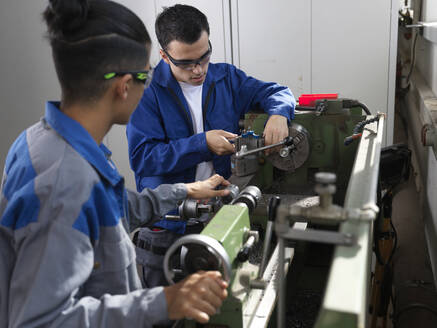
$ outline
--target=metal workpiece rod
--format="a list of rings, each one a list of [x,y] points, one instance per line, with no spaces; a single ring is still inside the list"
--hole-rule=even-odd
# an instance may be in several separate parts
[[[171,221],[182,221],[182,220],[181,216],[177,215],[165,215],[165,219]]]

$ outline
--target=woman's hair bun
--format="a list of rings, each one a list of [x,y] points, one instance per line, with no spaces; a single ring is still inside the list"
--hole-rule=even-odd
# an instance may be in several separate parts
[[[64,34],[68,34],[68,33],[78,29],[86,22],[88,14],[89,5],[88,0],[49,0],[49,4],[43,15],[48,27],[49,33],[57,34],[59,33]]]

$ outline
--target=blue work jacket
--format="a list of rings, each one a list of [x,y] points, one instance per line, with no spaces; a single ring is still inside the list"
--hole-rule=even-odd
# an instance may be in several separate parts
[[[196,168],[199,163],[212,160],[215,172],[227,178],[231,175],[230,160],[230,155],[220,156],[213,154],[208,148],[205,135],[206,131],[219,129],[234,133],[239,133],[239,119],[250,110],[256,108],[262,108],[270,115],[276,114],[285,116],[289,120],[294,118],[295,100],[291,92],[287,87],[261,81],[249,76],[232,65],[223,63],[215,64],[210,63],[202,91],[202,101],[205,132],[194,134],[192,117],[187,103],[179,84],[173,76],[168,64],[161,60],[155,69],[153,79],[150,86],[145,90],[139,105],[133,114],[127,127],[127,133],[129,148],[130,164],[135,173],[136,184],[139,192],[144,188],[153,188],[164,183],[193,182],[195,178]],[[178,231],[164,224],[163,226],[171,230]]]

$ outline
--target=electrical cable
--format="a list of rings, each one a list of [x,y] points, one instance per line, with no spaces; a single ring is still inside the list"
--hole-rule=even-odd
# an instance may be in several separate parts
[[[317,111],[321,113],[325,111],[327,109],[328,105],[327,99],[319,99],[317,102],[316,106],[306,106],[296,105],[294,110],[311,111]],[[340,99],[342,103],[342,108],[346,108],[359,107],[368,115],[372,115],[370,111],[366,105],[361,102],[357,100],[344,98],[345,99]],[[332,101],[336,101],[338,99],[336,99]]]
[[[354,128],[353,133],[351,136],[349,136],[344,139],[344,145],[347,146],[353,142],[355,140],[361,137],[362,136],[362,132],[364,129],[365,125],[375,122],[379,120],[379,116],[378,116],[373,117],[373,118],[359,122]]]
[[[357,134],[362,132],[365,126],[366,125],[375,122],[379,120],[379,117],[377,116],[374,117],[360,122],[356,124],[355,128],[354,126],[353,134]]]
[[[390,220],[390,224],[393,231],[393,236],[394,242],[393,246],[392,251],[389,257],[388,262],[389,263],[391,262],[397,247],[398,241],[398,236],[397,231],[394,226],[393,221],[394,220]]]
[[[415,33],[411,49],[411,56],[410,54],[411,59],[410,64],[410,68],[406,78],[406,87],[402,89],[407,91],[410,85],[410,79],[415,66],[416,58],[416,53],[417,39],[419,34],[416,30]],[[421,0],[419,4],[417,5],[418,9],[417,21],[421,20],[422,13],[423,1]]]
[[[345,108],[359,107],[368,115],[372,115],[370,111],[366,105],[361,102],[357,100],[351,99],[342,99],[342,107]]]
[[[410,85],[410,79],[415,66],[416,56],[416,50],[417,40],[419,33],[416,31],[414,36],[412,45],[411,56],[410,68],[406,78],[406,87],[403,89],[408,89]]]
[[[392,327],[395,328],[396,328],[396,324],[394,318],[394,313],[396,313],[396,298],[393,292],[393,288],[391,288],[390,291],[390,298],[392,306],[392,310],[391,317]]]
[[[374,250],[376,258],[379,264],[383,266],[384,262],[381,255],[378,242],[380,233],[379,229],[382,216],[382,211],[379,211],[378,215],[375,221],[373,226],[374,242]],[[377,189],[377,205],[381,210],[382,206],[382,198],[381,194],[382,194],[381,186],[380,182],[378,182]]]
[[[367,115],[371,115],[371,113],[369,109],[364,104],[360,102],[358,102],[357,106],[362,108]]]
[[[388,312],[388,303],[392,302],[392,312],[390,317],[392,321],[393,327],[395,327],[394,323],[393,314],[395,310],[395,302],[391,279],[387,280],[386,274],[392,277],[392,265],[391,265],[394,254],[397,247],[397,232],[391,219],[392,214],[391,209],[393,197],[393,192],[394,186],[387,189],[384,195],[382,195],[382,188],[381,181],[378,179],[377,192],[377,206],[381,209],[374,224],[374,246],[373,248],[378,264],[382,266],[384,271],[384,275],[381,282],[381,293],[383,293],[380,299],[380,302],[384,302],[383,294],[385,289],[387,298],[385,308],[377,310],[385,314]],[[379,242],[381,239],[386,237],[390,238],[392,237],[394,241],[390,254],[385,262],[382,257]],[[389,218],[391,230],[383,233],[380,230],[382,224],[382,220],[386,217]]]
[[[379,227],[379,221],[383,215],[381,210],[374,224],[374,249],[375,255],[379,264],[383,266],[391,263],[398,243],[398,237],[397,232],[395,228],[391,219],[390,220],[390,224],[392,231],[394,243],[392,249],[386,263],[382,258],[379,247],[379,242],[378,244],[380,234]],[[391,195],[392,189],[387,190],[386,194],[382,198],[381,196],[382,192],[381,187],[379,182],[378,184],[377,199],[377,203],[379,208],[383,208],[383,205],[386,200],[387,195]]]

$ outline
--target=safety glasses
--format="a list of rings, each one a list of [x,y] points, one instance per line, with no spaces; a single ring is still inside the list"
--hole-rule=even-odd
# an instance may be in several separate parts
[[[163,49],[163,51],[174,65],[184,70],[190,71],[192,70],[198,65],[202,66],[206,64],[210,59],[212,51],[212,46],[210,41],[208,39],[209,48],[200,58],[193,60],[177,60],[170,56],[167,51]]]
[[[104,75],[104,79],[107,80],[111,79],[117,76],[123,76],[127,74],[130,74],[136,80],[142,83],[147,87],[150,83],[152,78],[153,69],[149,70],[139,71],[129,71],[113,72],[107,73]]]

